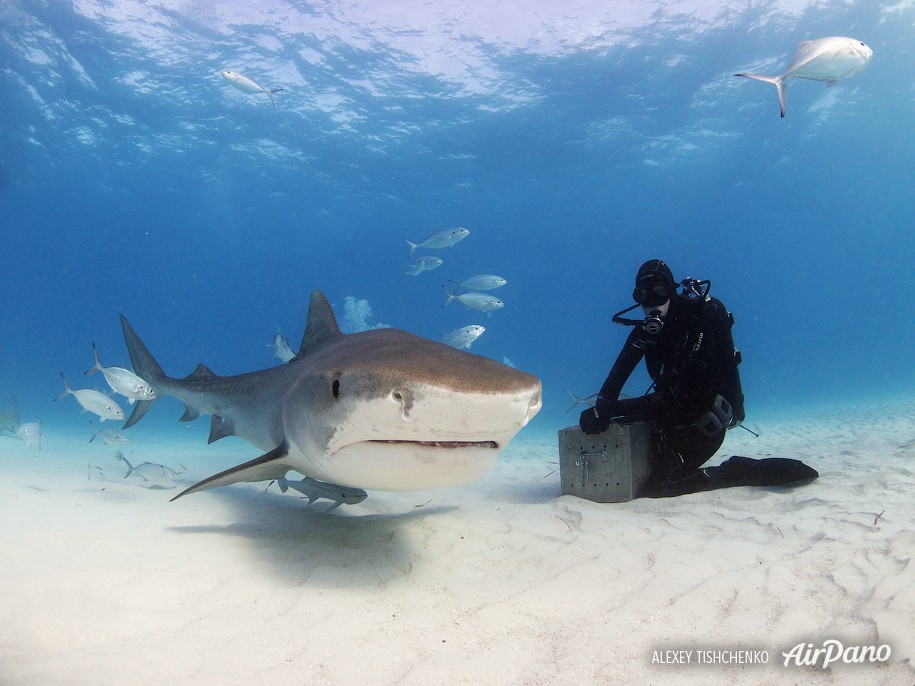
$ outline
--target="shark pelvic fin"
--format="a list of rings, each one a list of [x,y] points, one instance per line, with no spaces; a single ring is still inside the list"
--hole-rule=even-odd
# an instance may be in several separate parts
[[[231,421],[215,415],[211,416],[211,427],[208,439],[208,445],[224,437],[235,435],[234,428]]]
[[[170,500],[173,501],[185,495],[212,488],[242,481],[259,481],[283,478],[288,471],[294,468],[284,461],[288,454],[288,447],[284,443],[264,455],[226,470],[201,481],[180,493]]]
[[[326,296],[317,290],[312,293],[305,331],[296,358],[303,356],[328,340],[342,334]]]

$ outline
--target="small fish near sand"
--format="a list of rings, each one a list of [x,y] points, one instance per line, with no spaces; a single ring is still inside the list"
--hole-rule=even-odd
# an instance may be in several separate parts
[[[18,426],[16,430],[16,435],[30,447],[35,445],[41,450],[41,443],[42,435],[41,422],[30,422]]]
[[[107,445],[120,445],[128,442],[128,437],[122,432],[112,427],[102,428],[97,428],[94,423],[90,420],[90,426],[94,434],[89,439],[90,444],[97,438]]]
[[[800,43],[792,61],[782,75],[768,75],[749,73],[739,73],[735,75],[774,84],[777,89],[781,112],[781,118],[785,117],[787,105],[787,84],[793,77],[826,82],[829,88],[841,79],[855,75],[864,69],[869,63],[873,55],[872,49],[860,40],[846,37],[825,37]]]
[[[287,363],[294,358],[296,354],[291,348],[289,344],[288,339],[279,332],[277,332],[274,337],[272,345],[274,352],[274,356],[280,359],[283,363]]]
[[[178,484],[173,480],[183,472],[161,464],[144,462],[134,466],[129,462],[121,451],[117,451],[113,457],[117,460],[122,462],[127,466],[127,471],[123,478],[133,477],[140,480],[138,485],[148,488],[155,488],[166,489],[175,488]]]
[[[468,308],[483,312],[490,312],[504,307],[504,302],[494,296],[485,293],[473,291],[458,295],[456,288],[454,292],[450,293],[445,288],[447,296],[443,308],[450,304],[453,300],[457,300]]]
[[[133,404],[136,400],[154,400],[157,396],[148,383],[131,371],[121,367],[103,367],[101,363],[95,343],[92,344],[95,362],[94,366],[83,373],[89,375],[97,371],[101,371],[106,381],[114,391],[128,398],[129,404]]]
[[[102,421],[106,419],[119,420],[124,419],[124,414],[118,403],[108,396],[98,391],[90,389],[73,390],[68,384],[62,372],[61,375],[65,389],[55,400],[60,400],[69,395],[73,395],[77,401],[84,409],[97,415]]]
[[[416,243],[406,240],[410,248],[408,259],[412,257],[416,249],[429,249],[446,248],[451,247],[468,236],[470,233],[469,229],[462,227],[455,227],[457,228],[448,229],[437,232],[430,235],[421,242]]]
[[[443,264],[443,260],[441,258],[434,256],[424,256],[411,265],[406,269],[402,271],[402,274],[406,276],[417,276],[426,271],[430,271],[437,268]]]
[[[485,327],[478,325],[469,325],[450,332],[444,337],[443,342],[455,348],[469,350],[473,342],[485,332]]]
[[[229,83],[242,92],[251,94],[262,93],[266,94],[270,99],[275,108],[274,94],[283,91],[283,88],[269,89],[266,88],[253,79],[237,72],[229,70],[225,70],[220,73]]]

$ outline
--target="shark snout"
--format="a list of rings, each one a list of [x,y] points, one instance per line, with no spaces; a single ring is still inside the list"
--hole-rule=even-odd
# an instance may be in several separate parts
[[[542,406],[542,388],[538,387],[532,396],[529,404],[527,413],[525,418],[521,424],[522,427],[527,425],[527,424],[540,410]]]

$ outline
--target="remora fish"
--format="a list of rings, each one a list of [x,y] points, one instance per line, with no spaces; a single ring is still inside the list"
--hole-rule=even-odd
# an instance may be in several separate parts
[[[100,370],[106,381],[114,391],[128,398],[130,404],[139,399],[144,400],[156,399],[155,393],[144,380],[129,370],[121,367],[103,367],[100,360],[94,341],[92,345],[95,362],[95,365],[83,373],[88,375]]]
[[[350,334],[341,333],[325,295],[317,291],[312,294],[305,333],[297,356],[287,364],[237,376],[219,377],[202,364],[189,376],[181,380],[167,376],[122,314],[121,322],[133,366],[159,395],[171,395],[185,403],[184,421],[209,412],[212,416],[209,443],[233,434],[266,452],[261,456],[203,480],[177,496],[237,482],[280,479],[291,469],[316,480],[352,487],[393,491],[419,490],[456,485],[478,478],[493,466],[500,452],[541,408],[542,390],[539,378],[492,361],[391,327]],[[138,401],[125,429],[141,419],[155,401]]]
[[[356,504],[366,499],[367,494],[364,490],[342,487],[324,483],[307,477],[299,481],[288,481],[282,477],[276,480],[281,492],[285,493],[289,487],[301,493],[308,499],[309,506],[317,499],[323,498],[335,501],[326,511],[332,510],[342,504]]]
[[[69,386],[62,372],[61,375],[65,389],[55,400],[60,400],[68,395],[72,394],[83,408],[99,416],[101,420],[110,419],[124,419],[124,414],[118,403],[108,396],[98,391],[90,389],[73,390]],[[154,402],[154,400],[146,400],[141,402]]]
[[[283,88],[269,89],[266,88],[254,80],[237,72],[226,70],[221,72],[221,75],[231,83],[235,87],[241,91],[247,93],[266,93],[275,107],[274,94],[283,91]]]
[[[461,227],[443,230],[432,234],[422,241],[417,243],[406,240],[410,248],[408,259],[413,255],[414,251],[418,248],[446,248],[454,245],[468,236],[470,232],[468,228]]]
[[[838,80],[857,74],[867,66],[873,55],[872,49],[864,43],[856,39],[844,37],[829,37],[801,42],[791,63],[782,75],[767,75],[748,73],[740,73],[735,75],[774,84],[777,88],[782,117],[786,115],[787,82],[794,77],[827,82],[827,87],[833,86]]]

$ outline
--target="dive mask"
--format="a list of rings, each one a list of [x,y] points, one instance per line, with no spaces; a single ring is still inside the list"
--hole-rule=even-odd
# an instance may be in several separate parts
[[[657,284],[652,286],[639,286],[634,289],[632,296],[634,301],[638,304],[644,307],[656,307],[662,305],[670,299],[671,295],[668,285],[662,284]]]

